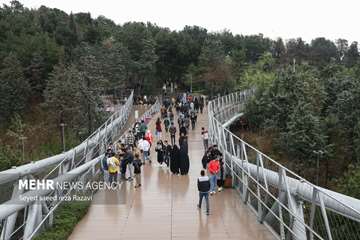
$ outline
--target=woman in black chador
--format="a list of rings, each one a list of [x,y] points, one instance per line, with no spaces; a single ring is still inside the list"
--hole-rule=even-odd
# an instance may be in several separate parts
[[[165,153],[164,145],[162,141],[163,140],[159,140],[157,143],[155,150],[157,153],[157,160],[160,165],[162,165],[162,164],[164,161],[164,151]]]
[[[179,149],[176,144],[174,144],[171,152],[170,167],[171,172],[174,174],[179,174],[180,160],[180,153]]]
[[[181,175],[187,175],[189,171],[190,164],[189,161],[189,157],[187,151],[187,145],[186,147],[184,143],[183,145],[180,146],[180,171]]]

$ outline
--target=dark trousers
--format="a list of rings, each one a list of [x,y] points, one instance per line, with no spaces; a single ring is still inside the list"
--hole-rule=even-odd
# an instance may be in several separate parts
[[[175,135],[171,135],[171,145],[175,145]]]
[[[208,139],[203,139],[204,151],[206,152],[208,149]]]
[[[206,206],[206,211],[209,212],[209,193],[207,192],[199,192],[199,202],[198,207],[201,208],[202,203],[202,199],[205,198]]]
[[[117,173],[109,173],[109,183],[111,183],[115,182],[116,184],[117,180]]]

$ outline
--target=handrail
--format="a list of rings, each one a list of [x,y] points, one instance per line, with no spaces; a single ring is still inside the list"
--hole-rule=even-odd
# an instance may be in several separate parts
[[[360,227],[360,200],[314,185],[244,141],[226,128],[230,122],[235,120],[234,116],[242,112],[248,99],[253,96],[254,90],[232,93],[209,102],[208,107],[209,129],[209,136],[212,143],[218,144],[224,154],[225,164],[227,171],[233,178],[234,184],[238,187],[244,201],[253,209],[257,208],[256,212],[260,222],[265,222],[280,239],[290,234],[294,239],[314,239],[335,239],[336,236],[346,234],[334,230],[334,227],[340,224],[344,225],[343,229],[347,229],[355,225]],[[286,212],[291,220],[291,224],[284,221],[282,211]],[[316,222],[321,214],[322,225]],[[275,224],[276,228],[270,227]],[[347,238],[351,239],[348,233]],[[316,209],[320,214],[316,214]],[[268,211],[272,209],[277,211]]]
[[[23,192],[19,190],[17,180],[23,178],[34,178],[34,174],[40,174],[41,179],[45,170],[50,172],[44,177],[54,181],[63,180],[72,181],[76,178],[85,174],[91,169],[91,174],[95,174],[95,166],[99,161],[103,155],[109,142],[113,141],[121,132],[127,121],[133,106],[133,90],[123,106],[116,111],[95,131],[85,140],[82,143],[66,152],[34,162],[0,172],[0,184],[3,187],[12,187],[6,183],[15,182],[11,199],[5,202],[0,205],[0,220],[2,220],[2,229],[0,239],[10,239],[14,231],[20,211],[24,210],[27,213],[24,213],[24,239],[28,238],[44,216],[42,214],[43,209],[49,208],[49,206],[44,206],[51,203],[42,202],[40,208],[34,201],[19,201],[20,196],[45,196],[55,194],[53,191],[46,190],[40,191],[31,191]]]
[[[60,164],[65,161],[72,158],[74,154],[81,154],[90,148],[92,148],[106,133],[106,127],[110,126],[110,130],[120,125],[125,123],[127,119],[133,103],[133,91],[132,91],[126,102],[119,110],[115,112],[96,130],[86,139],[82,143],[75,147],[65,152],[40,160],[26,164],[3,171],[0,172],[0,185],[9,182],[19,179],[26,175],[33,174],[39,171],[42,171],[46,168],[52,166],[56,164]]]

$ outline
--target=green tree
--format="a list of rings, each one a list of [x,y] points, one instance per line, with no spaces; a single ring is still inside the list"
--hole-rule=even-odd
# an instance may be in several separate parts
[[[28,82],[25,78],[23,74],[23,69],[20,63],[14,54],[11,54],[3,60],[1,65],[0,76],[0,122],[5,123],[13,114],[18,113],[22,113],[27,106],[27,100],[29,96],[29,91],[30,87]]]
[[[197,84],[204,84],[206,88],[210,92],[212,96],[216,93],[225,92],[229,91],[234,85],[234,81],[231,70],[232,61],[230,56],[225,55],[224,49],[221,41],[214,38],[208,38],[205,42],[202,49],[201,53],[199,57],[199,68],[197,77],[191,76]]]
[[[284,43],[282,39],[280,38],[279,38],[275,41],[274,46],[274,57],[279,61],[284,55],[286,51]]]
[[[359,57],[358,44],[357,42],[353,42],[350,46],[344,57],[345,63],[347,67],[351,67],[356,66],[354,65],[358,63]]]
[[[322,38],[317,38],[311,41],[311,47],[310,45],[311,50],[310,61],[316,66],[323,66],[330,63],[330,61],[334,61],[337,60],[338,56],[338,51],[336,45],[331,41],[321,37]]]
[[[345,39],[338,39],[336,40],[336,44],[338,51],[338,57],[339,61],[343,61],[343,59],[345,55],[348,50],[348,41]]]

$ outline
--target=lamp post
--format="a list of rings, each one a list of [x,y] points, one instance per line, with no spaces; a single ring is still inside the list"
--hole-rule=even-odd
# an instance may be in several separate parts
[[[317,155],[317,159],[316,166],[317,170],[316,171],[316,185],[319,185],[319,174],[320,166],[319,161],[321,156],[322,158],[322,156],[325,152],[321,150],[317,150],[319,151],[313,151],[313,153]]]
[[[190,93],[192,93],[192,74],[190,74]]]
[[[63,152],[67,151],[66,150],[65,140],[65,136],[64,129],[66,125],[66,124],[62,122],[60,123],[61,131],[61,139],[63,147]]]
[[[22,135],[20,136],[19,137],[20,142],[21,140],[22,150],[22,161],[24,164],[25,156],[25,140],[28,138]]]

